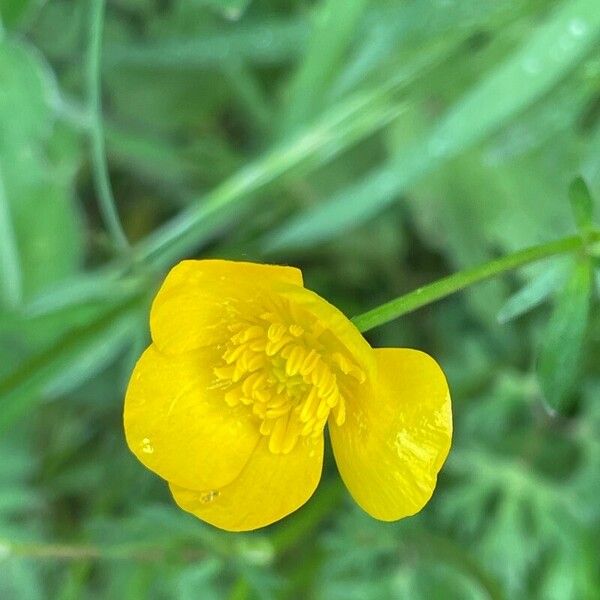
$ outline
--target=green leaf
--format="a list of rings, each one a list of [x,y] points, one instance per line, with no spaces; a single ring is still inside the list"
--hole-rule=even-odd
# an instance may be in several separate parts
[[[316,207],[293,218],[276,232],[277,247],[304,247],[317,241],[324,241],[364,222],[397,200],[400,194],[419,179],[448,160],[480,143],[546,94],[585,58],[600,36],[600,14],[596,0],[571,0],[563,3],[547,22],[531,34],[523,45],[462,98],[431,131],[424,139],[420,139],[382,167],[378,167],[357,183],[344,189]],[[306,232],[310,232],[310,242],[306,241]]]
[[[265,235],[264,242],[264,249],[267,253],[285,249],[309,247],[330,237],[331,227],[336,228],[336,218],[346,219],[345,214],[352,221],[355,207],[360,210],[370,198],[378,196],[382,188],[390,185],[398,176],[396,172],[391,173],[385,167],[372,178],[369,176],[355,187],[343,189],[334,201],[307,211],[292,219]],[[388,82],[375,88],[382,93],[403,90],[416,80],[422,77],[445,56],[456,43],[455,39],[451,38],[433,46],[418,54],[413,60],[409,61],[393,74]],[[395,118],[409,110],[409,105],[397,103],[403,109],[398,111]],[[423,163],[423,156],[411,157],[418,163]],[[334,108],[326,114],[334,114],[338,111]],[[331,211],[335,204],[335,211]]]
[[[0,431],[5,430],[42,400],[70,389],[105,365],[127,342],[130,337],[129,323],[136,323],[132,318],[139,306],[140,299],[136,296],[107,310],[90,322],[70,330],[49,346],[28,359],[15,370],[0,380]]]
[[[562,263],[551,266],[540,275],[536,277],[508,299],[498,313],[497,318],[500,323],[504,324],[528,312],[539,305],[546,300],[555,289],[564,281],[565,275],[564,265]]]
[[[503,28],[522,14],[527,3],[522,0],[506,0],[500,4],[494,0],[462,0],[450,6],[443,7],[439,5],[421,0],[413,0],[406,2],[394,3],[382,8],[370,10],[363,21],[370,26],[360,29],[356,42],[358,47],[337,76],[331,91],[334,96],[340,95],[357,85],[364,85],[365,81],[379,72],[380,67],[392,61],[404,62],[413,51],[420,55],[430,44],[459,35],[465,39],[482,31]]]
[[[0,0],[0,30],[2,22],[9,28],[17,27],[25,21],[29,20],[42,5],[45,0]]]
[[[571,184],[569,190],[569,197],[576,224],[580,231],[584,233],[593,228],[593,200],[589,189],[584,179],[578,176]]]
[[[567,401],[575,389],[581,370],[582,354],[589,315],[593,276],[591,260],[586,258],[577,262],[565,286],[559,295],[548,325],[545,331],[537,367],[538,378],[547,403],[553,410],[560,411],[567,408]]]
[[[328,84],[338,68],[345,51],[361,21],[361,17],[367,5],[366,0],[325,0],[319,8],[316,25],[304,58],[290,85],[288,93],[289,102],[284,115],[283,131],[289,133],[318,112],[322,98]]]
[[[283,19],[273,18],[265,22],[243,23],[237,27],[186,38],[166,39],[144,44],[112,44],[106,49],[105,68],[112,69],[122,66],[187,68],[220,67],[233,55],[245,63],[275,64],[286,61],[302,52],[309,34],[307,19]]]
[[[47,137],[51,129],[51,106],[54,101],[54,83],[47,64],[24,43],[17,43],[8,39],[0,42],[0,88],[4,92],[0,96],[0,142],[5,142],[6,138],[35,139]]]
[[[15,308],[21,300],[22,294],[22,276],[15,229],[11,214],[11,209],[6,196],[2,174],[0,169],[0,306]]]
[[[206,4],[218,11],[226,18],[232,20],[236,20],[240,19],[250,4],[251,0],[206,0]]]
[[[37,185],[33,185],[13,204],[15,222],[22,262],[25,298],[31,297],[36,293],[74,273],[82,263],[83,253],[83,233],[80,227],[79,214],[75,206],[71,191],[65,186],[50,181],[45,185],[40,181]]]
[[[0,197],[0,226],[3,238],[0,243],[3,298],[5,305],[14,305],[21,296],[27,297],[75,270],[82,258],[82,234],[73,196],[73,184],[77,174],[79,157],[72,133],[54,123],[55,83],[52,72],[41,56],[29,45],[8,40],[0,42],[0,162],[1,188]]]
[[[135,251],[138,260],[150,262],[156,266],[168,264],[195,248],[222,226],[238,220],[241,208],[251,202],[253,194],[297,168],[304,167],[314,168],[330,161],[337,155],[358,141],[389,124],[404,110],[405,105],[390,98],[391,94],[401,82],[394,80],[366,93],[357,93],[326,112],[318,121],[291,138],[276,146],[255,161],[247,165],[206,195],[191,202],[189,207],[136,245]]]

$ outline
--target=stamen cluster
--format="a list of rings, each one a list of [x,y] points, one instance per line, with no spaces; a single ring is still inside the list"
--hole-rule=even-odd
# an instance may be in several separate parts
[[[365,382],[365,373],[348,357],[334,348],[335,344],[329,339],[317,321],[308,324],[288,323],[289,319],[275,312],[266,312],[256,319],[241,319],[227,326],[231,336],[221,357],[222,363],[213,369],[217,379],[215,385],[224,389],[225,402],[230,406],[247,405],[257,417],[261,434],[269,437],[269,450],[276,454],[291,452],[300,436],[318,436],[322,434],[326,422],[331,412],[338,426],[345,422],[347,396],[350,386]]]

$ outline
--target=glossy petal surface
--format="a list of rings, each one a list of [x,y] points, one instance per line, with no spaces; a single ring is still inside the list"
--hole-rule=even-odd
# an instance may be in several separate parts
[[[376,365],[372,348],[352,322],[337,308],[315,293],[308,289],[288,286],[274,286],[277,293],[284,298],[298,311],[303,311],[309,314],[320,323],[323,330],[328,330],[338,343],[347,350],[355,361],[373,378],[376,374]]]
[[[346,315],[304,286],[299,269],[221,260],[184,261],[171,270],[156,297],[150,314],[153,343],[135,367],[127,393],[124,418],[128,445],[142,463],[168,481],[175,501],[185,510],[222,529],[239,532],[259,528],[279,520],[303,505],[313,493],[320,479],[323,460],[323,427],[328,421],[336,460],[346,485],[358,503],[376,519],[395,520],[418,512],[432,495],[438,473],[449,451],[452,427],[449,392],[443,373],[433,359],[419,351],[393,349],[373,350]]]
[[[226,326],[239,315],[244,313],[247,304],[265,293],[265,289],[277,282],[294,286],[303,286],[301,270],[291,267],[219,260],[187,260],[181,262],[169,272],[152,305],[150,320],[152,339],[162,352],[179,353],[221,342],[227,335]]]
[[[389,521],[412,515],[419,511],[431,497],[436,484],[437,475],[447,456],[451,444],[452,422],[449,390],[441,369],[431,357],[419,351],[407,349],[379,349],[374,351],[377,360],[378,378],[368,396],[348,399],[346,423],[337,427],[330,418],[330,431],[335,458],[343,480],[357,503],[374,518]]]
[[[180,507],[212,525],[231,531],[244,531],[256,529],[270,524],[284,517],[302,506],[314,492],[321,476],[323,457],[323,436],[316,438],[305,438],[299,441],[289,454],[273,454],[268,448],[268,440],[263,438],[250,459],[238,477],[230,484],[221,488],[216,487],[197,492],[171,484],[170,488],[175,500]]]
[[[248,460],[261,437],[252,414],[244,406],[230,407],[223,401],[223,391],[211,387],[215,381],[211,370],[215,360],[214,349],[203,349],[179,355],[164,355],[151,345],[138,361],[129,384],[125,400],[124,421],[127,442],[131,450],[144,465],[168,481],[193,489],[199,490],[226,485],[238,475]]]

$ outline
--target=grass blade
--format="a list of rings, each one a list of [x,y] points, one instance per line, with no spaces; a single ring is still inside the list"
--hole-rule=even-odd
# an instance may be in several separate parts
[[[500,324],[505,324],[528,312],[546,300],[554,290],[561,285],[565,277],[565,267],[562,263],[550,266],[541,274],[528,283],[508,299],[497,315],[497,319]]]
[[[317,15],[317,23],[304,58],[289,86],[288,95],[289,100],[283,116],[283,132],[289,133],[318,112],[326,88],[334,74],[356,30],[367,4],[367,0],[324,0]]]
[[[105,65],[108,69],[120,66],[150,68],[197,68],[220,67],[232,57],[244,63],[275,64],[295,58],[305,46],[308,38],[308,21],[299,18],[291,20],[279,20],[273,19],[265,22],[240,24],[230,31],[225,29],[221,32],[188,39],[161,40],[143,45],[138,44],[134,46],[113,44],[107,51]]]
[[[128,249],[129,245],[121,224],[113,195],[109,177],[105,148],[102,118],[102,113],[100,79],[100,71],[102,48],[102,34],[105,5],[104,0],[92,0],[90,18],[91,22],[90,33],[90,42],[87,67],[87,79],[90,109],[92,119],[90,131],[92,150],[92,161],[95,186],[97,191],[100,209],[106,226],[117,248],[123,251]]]
[[[81,375],[81,368],[90,365],[89,356],[102,357],[103,361],[107,360],[107,344],[116,341],[124,344],[129,337],[123,333],[123,320],[127,320],[140,304],[140,297],[135,297],[104,312],[92,322],[80,327],[76,327],[62,336],[59,340],[29,359],[16,370],[0,380],[0,431],[4,430],[35,406],[35,404],[52,392],[69,388],[73,381],[78,382],[88,375]],[[109,358],[121,347],[113,345]]]
[[[368,12],[364,27],[359,30],[360,46],[338,75],[331,91],[335,97],[347,92],[355,85],[361,85],[376,69],[383,62],[418,47],[421,52],[424,47],[441,40],[459,36],[464,39],[484,29],[489,30],[506,26],[506,21],[518,18],[524,11],[524,0],[510,0],[500,3],[494,0],[463,0],[453,4],[430,3],[419,0],[411,0]]]
[[[0,303],[6,307],[10,308],[14,308],[20,303],[22,295],[22,277],[16,237],[11,216],[11,211],[6,195],[1,170],[0,173]]]
[[[578,176],[572,183],[569,189],[569,197],[575,221],[579,230],[583,233],[590,231],[593,227],[593,221],[594,203],[589,189],[584,179]]]
[[[273,247],[301,247],[328,239],[367,220],[391,204],[414,182],[447,160],[483,141],[547,93],[583,60],[600,37],[600,11],[595,0],[567,1],[523,45],[452,108],[426,139],[372,172],[365,179],[342,191],[315,208],[293,218],[276,232]]]
[[[545,333],[539,358],[537,372],[541,387],[547,402],[553,410],[563,410],[569,397],[573,392],[581,371],[581,361],[590,308],[593,274],[591,259],[585,257],[576,264],[564,288],[557,298],[557,302]]]
[[[387,84],[372,92],[358,94],[327,112],[317,123],[280,145],[238,172],[206,195],[196,200],[185,210],[141,242],[135,249],[135,255],[138,260],[164,266],[195,248],[214,231],[214,226],[227,222],[236,222],[242,207],[251,200],[254,193],[300,166],[310,164],[311,169],[326,162],[353,144],[390,123],[403,109],[403,105],[389,99],[394,86]]]

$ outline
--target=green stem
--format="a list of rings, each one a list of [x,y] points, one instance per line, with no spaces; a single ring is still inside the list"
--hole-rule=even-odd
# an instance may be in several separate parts
[[[90,134],[92,150],[92,163],[94,182],[99,201],[99,207],[106,226],[117,248],[123,251],[128,249],[129,245],[120,221],[111,187],[105,149],[105,144],[103,130],[101,96],[101,67],[102,37],[105,7],[105,0],[91,0],[91,16],[90,43],[88,52],[87,73],[88,99],[90,108],[91,120]]]
[[[0,557],[7,556],[14,556],[28,558],[67,561],[104,560],[130,560],[138,562],[161,562],[165,561],[166,553],[158,547],[145,547],[141,546],[133,547],[102,547],[91,545],[34,542],[28,543],[16,543],[0,540]]]
[[[531,247],[508,255],[476,267],[446,277],[388,302],[353,318],[352,321],[361,332],[367,331],[466,288],[469,286],[500,274],[549,257],[584,249],[588,245],[600,241],[600,231],[593,231],[585,242],[579,235],[575,235],[544,244]]]

